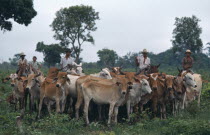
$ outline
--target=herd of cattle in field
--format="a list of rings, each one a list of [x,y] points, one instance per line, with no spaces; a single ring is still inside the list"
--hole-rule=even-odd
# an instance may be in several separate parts
[[[151,101],[151,107],[150,107],[155,118],[158,113],[161,119],[166,119],[166,107],[168,104],[171,112],[175,115],[182,109],[186,108],[189,103],[198,98],[198,106],[200,103],[202,84],[201,74],[192,73],[191,71],[185,71],[179,70],[179,74],[176,76],[158,72],[158,66],[151,66],[151,73],[137,74],[134,72],[123,72],[121,67],[104,68],[98,73],[87,75],[84,74],[81,67],[76,68],[75,72],[71,74],[64,72],[57,68],[50,68],[46,77],[40,72],[37,74],[31,73],[27,76],[20,77],[16,74],[11,74],[1,81],[5,82],[10,81],[12,89],[12,95],[7,98],[7,101],[15,105],[15,110],[19,102],[19,109],[25,110],[27,106],[27,99],[29,96],[29,109],[31,112],[38,111],[37,119],[41,117],[43,104],[45,104],[50,115],[51,110],[54,105],[57,113],[63,113],[66,107],[69,110],[74,110],[76,119],[78,119],[80,115],[80,110],[83,109],[86,124],[89,124],[88,113],[92,113],[89,105],[91,100],[97,105],[98,113],[99,114],[98,118],[101,119],[102,105],[109,104],[108,121],[109,125],[112,121],[117,123],[118,118],[118,110],[120,106],[126,106],[128,120],[130,120],[130,114],[139,111],[143,111],[144,105]],[[73,101],[77,103],[73,105]]]

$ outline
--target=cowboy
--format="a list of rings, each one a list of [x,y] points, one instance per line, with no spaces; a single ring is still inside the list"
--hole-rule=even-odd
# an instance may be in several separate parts
[[[19,75],[17,76],[20,77],[23,75],[26,75],[25,70],[28,64],[26,59],[25,58],[26,55],[22,52],[21,54],[20,52],[20,58],[18,62],[18,70],[15,72]]]
[[[66,49],[65,53],[66,53],[64,57],[62,58],[61,59],[60,64],[61,68],[64,72],[68,72],[67,71],[72,69],[74,65],[75,66],[79,66],[74,62],[74,58],[71,57],[71,52],[73,52],[69,49]]]
[[[33,58],[31,62],[30,61],[30,66],[33,72],[34,71],[35,73],[39,72],[37,71],[41,69],[41,65],[37,62],[37,57],[35,56],[33,56]]]
[[[142,54],[141,56],[137,56],[136,59],[136,64],[139,69],[138,73],[140,73],[142,71],[147,71],[149,68],[151,63],[150,62],[150,58],[148,58],[147,54],[148,56],[148,53],[146,49],[143,49]]]
[[[185,55],[185,56],[182,61],[182,66],[184,70],[191,70],[192,66],[193,68],[193,63],[194,61],[192,57],[191,56],[191,51],[190,50],[186,50]]]

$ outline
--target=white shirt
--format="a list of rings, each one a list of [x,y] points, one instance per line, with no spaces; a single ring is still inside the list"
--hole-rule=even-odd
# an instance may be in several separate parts
[[[150,65],[150,58],[147,57],[146,59],[142,56],[138,56],[137,58],[139,63],[139,68],[142,70],[146,68]],[[144,60],[144,58],[145,59],[145,63]]]
[[[71,66],[77,66],[77,64],[74,62],[74,58],[70,57],[67,58],[65,56],[63,58],[62,57],[60,63],[62,65],[62,68],[65,68],[66,71],[68,69],[67,66],[69,63]],[[66,67],[66,68],[65,67]]]

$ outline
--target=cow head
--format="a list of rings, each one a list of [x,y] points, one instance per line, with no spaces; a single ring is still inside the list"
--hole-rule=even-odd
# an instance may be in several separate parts
[[[196,88],[197,87],[194,77],[192,73],[188,72],[189,73],[183,74],[183,80],[187,86],[193,87]]]
[[[120,75],[122,73],[121,69],[122,71],[122,67],[112,67],[111,69],[116,75]]]
[[[101,78],[108,79],[112,79],[111,74],[110,76],[110,72],[108,68],[104,68],[100,70],[102,71],[99,73],[99,74]]]
[[[149,77],[149,82],[152,89],[153,90],[157,90],[157,82],[159,75],[158,73],[154,73],[146,75]]]
[[[166,75],[165,80],[165,84],[168,91],[172,90],[173,86],[173,82],[175,78],[174,76],[170,75]]]
[[[39,75],[33,74],[29,74],[29,77],[28,75],[26,82],[27,80],[26,90],[28,90],[35,86],[37,83],[40,88],[40,83],[37,79],[37,77],[40,75],[38,74]]]
[[[83,73],[82,63],[80,63],[76,68],[76,73],[79,75],[83,74],[84,72]]]
[[[11,86],[14,87],[17,80],[18,76],[17,74],[11,74],[9,77],[11,81]]]
[[[47,76],[49,78],[54,78],[58,75],[59,69],[54,67],[53,67],[49,69]]]
[[[59,72],[57,76],[58,77],[54,79],[57,80],[56,87],[60,87],[64,85],[66,82],[70,83],[70,79],[68,77],[66,72]]]
[[[150,73],[158,73],[159,72],[158,69],[160,65],[160,64],[156,65],[151,65],[150,68]]]
[[[183,78],[180,76],[178,76],[174,78],[173,83],[173,87],[175,94],[176,96],[177,94],[177,96],[182,94],[183,92],[183,86],[184,88],[183,82]]]
[[[149,94],[153,91],[152,90],[150,86],[148,81],[147,80],[148,78],[143,77],[139,76],[141,77],[137,76],[139,77],[134,77],[134,79],[136,82],[141,84],[140,90],[142,90],[142,95]]]
[[[120,78],[122,77],[116,79],[116,85],[119,86],[119,87],[121,91],[121,93],[124,97],[130,88],[131,89],[132,89],[132,85],[131,87],[132,83],[131,82],[127,82],[129,81],[125,78]]]

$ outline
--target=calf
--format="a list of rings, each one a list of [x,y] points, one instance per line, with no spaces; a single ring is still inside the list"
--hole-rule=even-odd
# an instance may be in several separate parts
[[[88,113],[89,103],[91,99],[98,104],[108,104],[110,105],[109,110],[109,115],[108,124],[112,123],[111,122],[111,117],[114,110],[115,122],[117,122],[118,108],[125,99],[125,96],[127,92],[128,88],[128,83],[127,79],[123,78],[119,78],[111,84],[107,85],[104,84],[99,81],[98,82],[94,81],[88,81],[83,84],[82,85],[82,92],[84,96],[84,100],[85,104],[84,109],[84,113],[86,120],[86,124],[89,124]]]
[[[40,118],[41,111],[43,102],[43,100],[45,97],[50,100],[55,100],[56,102],[56,112],[60,113],[60,103],[61,99],[63,102],[63,97],[66,96],[65,93],[64,89],[61,86],[61,84],[63,85],[64,83],[60,83],[56,83],[56,81],[60,82],[60,80],[62,80],[61,82],[65,81],[63,82],[69,81],[67,77],[67,73],[65,72],[59,72],[56,78],[52,79],[54,80],[48,78],[42,83],[40,91],[40,102],[39,107],[38,118]],[[50,108],[48,105],[48,110],[50,114]]]

